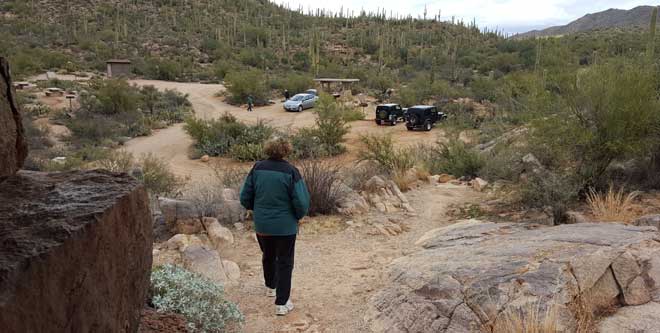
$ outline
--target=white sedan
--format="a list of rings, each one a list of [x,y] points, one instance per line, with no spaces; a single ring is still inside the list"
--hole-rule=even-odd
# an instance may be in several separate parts
[[[301,112],[305,109],[313,108],[315,104],[319,97],[311,94],[298,94],[287,100],[284,104],[284,109],[287,111],[294,111]]]

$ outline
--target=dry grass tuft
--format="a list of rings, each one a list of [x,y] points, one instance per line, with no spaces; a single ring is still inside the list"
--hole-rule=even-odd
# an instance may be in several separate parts
[[[556,306],[551,305],[546,309],[542,309],[539,302],[531,303],[520,309],[508,312],[503,318],[499,320],[493,328],[493,333],[554,333],[558,331],[558,326],[559,315]]]
[[[620,188],[617,192],[614,188],[612,184],[606,193],[598,193],[592,188],[587,195],[587,202],[591,209],[594,216],[599,220],[606,222],[629,222],[635,217],[631,210],[634,200],[638,197],[640,193],[636,191],[626,194],[623,188]]]
[[[402,192],[406,192],[412,189],[413,185],[416,183],[417,179],[413,177],[411,177],[409,173],[405,171],[397,171],[399,172],[394,172],[391,177],[393,182],[397,185]]]

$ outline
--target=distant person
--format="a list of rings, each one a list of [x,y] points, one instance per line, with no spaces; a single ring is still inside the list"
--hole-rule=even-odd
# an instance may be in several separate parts
[[[248,112],[252,112],[253,110],[254,103],[253,98],[250,94],[247,99],[248,111]]]
[[[288,101],[290,98],[290,94],[288,90],[289,89],[285,89],[284,91],[284,95],[285,101]]]
[[[310,197],[306,185],[299,172],[296,168],[284,160],[292,151],[292,145],[284,139],[275,139],[266,143],[264,151],[268,159],[256,163],[246,178],[240,194],[240,202],[247,210],[253,210],[255,228],[259,245],[262,252],[262,261],[265,284],[267,288],[266,293],[267,297],[275,297],[276,315],[281,316],[288,314],[294,307],[290,299],[292,273],[294,265],[294,257],[296,236],[298,231],[298,221],[308,213],[310,202]]]

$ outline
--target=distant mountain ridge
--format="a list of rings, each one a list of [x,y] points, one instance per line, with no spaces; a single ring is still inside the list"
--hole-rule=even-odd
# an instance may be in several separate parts
[[[521,38],[540,37],[557,36],[593,30],[616,28],[627,28],[648,27],[654,6],[640,6],[629,10],[614,9],[610,9],[600,12],[586,15],[566,25],[552,27],[541,30],[535,30],[513,36],[514,38],[523,39]]]

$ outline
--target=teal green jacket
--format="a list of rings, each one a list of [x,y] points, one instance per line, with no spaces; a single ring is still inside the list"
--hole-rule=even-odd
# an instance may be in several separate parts
[[[310,204],[310,196],[306,185],[299,172],[294,166],[283,160],[270,160],[258,161],[248,175],[241,190],[240,199],[242,206],[249,210],[253,210],[254,214],[255,229],[258,234],[277,236],[286,236],[298,234],[298,221],[308,213]]]

